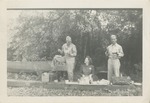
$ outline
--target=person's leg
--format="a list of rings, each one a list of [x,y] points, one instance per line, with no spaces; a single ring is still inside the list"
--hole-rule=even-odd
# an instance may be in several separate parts
[[[116,77],[119,77],[120,73],[120,63],[119,59],[118,59],[114,61],[114,73]]]
[[[108,71],[107,78],[111,83],[112,79],[113,69],[112,60],[110,59],[108,59]]]
[[[70,58],[72,59],[66,60],[67,64],[67,68],[68,76],[69,81],[73,81],[73,72],[75,63],[75,59],[74,58]]]
[[[68,80],[70,80],[70,76],[69,75],[68,70],[70,67],[69,68],[69,63],[66,59],[66,64],[67,70]]]
[[[63,79],[66,80],[67,80],[67,75],[66,71],[62,71],[63,73]]]
[[[57,75],[58,81],[61,81],[62,75],[61,76],[61,71],[57,71]]]
[[[70,62],[69,65],[69,69],[67,70],[68,74],[69,81],[73,81],[73,63]]]

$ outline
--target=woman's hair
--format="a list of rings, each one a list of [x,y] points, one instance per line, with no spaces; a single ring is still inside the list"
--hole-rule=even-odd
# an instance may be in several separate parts
[[[91,65],[92,64],[92,60],[90,56],[86,56],[86,59],[87,57],[89,61],[89,65]]]

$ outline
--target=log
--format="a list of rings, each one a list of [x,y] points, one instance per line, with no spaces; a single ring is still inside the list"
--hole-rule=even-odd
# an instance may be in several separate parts
[[[37,72],[38,70],[38,72],[42,71],[40,72],[56,71],[67,71],[66,65],[61,66],[61,65],[54,66],[50,65],[53,63],[50,61],[32,61],[34,62],[26,61],[7,61],[7,72],[13,72],[11,73],[15,72],[14,73],[24,72],[28,73]],[[97,73],[106,74],[107,74],[107,71],[101,70],[100,70],[95,73],[99,74]]]
[[[34,81],[28,81],[12,80],[8,79],[7,82],[7,86],[10,87],[41,87],[49,89],[69,89],[76,90],[74,89],[81,90],[97,90],[101,89],[108,90],[115,90],[119,89],[124,90],[129,89],[133,89],[136,87],[133,85],[83,85],[79,84],[81,85],[77,84],[67,84],[60,82],[56,83],[52,82],[48,82]]]
[[[30,73],[35,72],[42,72],[57,71],[67,71],[66,67],[62,66],[61,68],[61,66],[57,66],[53,67],[51,64],[51,61],[36,61],[32,62],[28,61],[22,62],[24,61],[16,61],[18,62],[12,61],[8,61],[7,64],[7,72],[12,72],[13,74],[13,72],[17,73],[22,72]]]

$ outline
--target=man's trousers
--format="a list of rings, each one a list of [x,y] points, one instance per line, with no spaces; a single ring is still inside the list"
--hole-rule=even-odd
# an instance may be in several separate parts
[[[108,72],[107,77],[110,82],[112,82],[112,78],[113,74],[117,77],[119,77],[120,73],[120,63],[119,59],[108,59]]]
[[[67,58],[66,61],[67,70],[68,76],[69,81],[73,81],[73,73],[75,65],[75,58]]]

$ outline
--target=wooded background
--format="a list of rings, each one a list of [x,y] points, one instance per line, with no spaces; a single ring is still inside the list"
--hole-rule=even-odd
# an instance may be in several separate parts
[[[105,55],[106,48],[110,43],[110,35],[117,35],[118,40],[118,44],[122,45],[125,56],[121,60],[122,66],[121,68],[128,74],[133,68],[137,68],[142,69],[142,34],[142,18],[142,9],[98,9],[88,10],[83,9],[79,10],[19,10],[15,12],[19,12],[17,17],[15,18],[15,22],[9,17],[7,18],[11,21],[8,24],[8,36],[10,39],[8,40],[7,57],[7,61],[22,61],[24,58],[28,61],[35,61],[52,60],[55,54],[60,54],[56,51],[65,43],[66,36],[72,36],[72,42],[76,45],[77,49],[77,65],[81,64],[87,55],[91,56],[93,63],[95,67],[100,67],[107,66],[107,58]],[[8,10],[8,14],[15,11]]]

